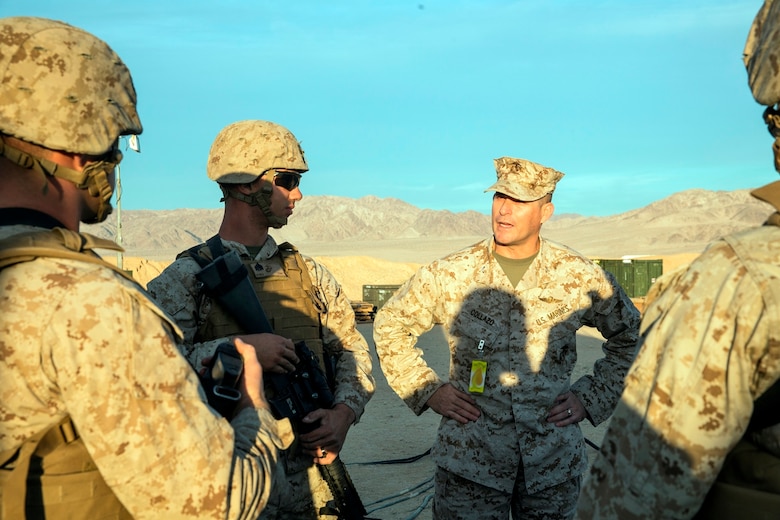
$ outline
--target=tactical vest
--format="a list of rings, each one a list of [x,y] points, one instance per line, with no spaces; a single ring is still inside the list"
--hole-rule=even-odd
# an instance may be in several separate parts
[[[702,506],[694,520],[724,520],[738,518],[749,518],[753,520],[770,520],[780,517],[780,458],[754,444],[750,439],[750,433],[780,422],[780,380],[779,380],[756,400],[747,434],[727,456],[716,481],[709,491]],[[752,231],[730,236],[725,239],[736,253],[752,277],[762,289],[762,295],[770,321],[770,331],[776,335],[780,329],[780,266],[772,264],[773,258],[761,258],[755,248],[751,249],[748,241],[742,241],[742,235],[750,235]],[[780,221],[775,214],[768,224],[777,226]],[[779,341],[777,336],[769,340]]]
[[[122,505],[103,479],[70,418],[66,417],[59,424],[24,441],[20,447],[0,453],[0,519],[14,520],[24,518],[111,519],[128,519],[133,518]],[[97,264],[113,270],[126,277],[124,272],[102,260],[92,249],[98,248],[118,250],[118,246],[113,242],[60,228],[49,231],[40,231],[18,234],[0,241],[0,269],[40,257],[64,258]]]
[[[294,246],[286,242],[278,246],[279,253],[266,260],[256,260],[241,254],[242,262],[248,270],[250,281],[275,334],[291,339],[295,342],[303,341],[317,357],[322,367],[326,367],[323,350],[321,316],[327,312],[325,302],[312,282],[302,256]],[[201,292],[198,297],[198,327],[194,340],[200,342],[247,333],[220,304]],[[177,257],[190,256],[201,265],[212,260],[214,256],[207,242],[181,253]]]

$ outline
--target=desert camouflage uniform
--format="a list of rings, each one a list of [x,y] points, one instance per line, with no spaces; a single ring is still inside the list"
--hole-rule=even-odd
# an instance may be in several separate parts
[[[104,480],[134,518],[238,518],[241,511],[254,518],[268,499],[272,483],[271,474],[279,452],[293,441],[289,421],[275,421],[268,411],[245,409],[230,424],[208,408],[196,374],[176,348],[179,331],[139,286],[109,268],[69,259],[39,258],[0,270],[0,315],[3,321],[0,330],[2,376],[0,380],[0,452],[17,448],[25,440],[70,416]],[[0,226],[0,239],[41,228],[23,225]]]
[[[538,254],[517,286],[513,287],[492,254],[495,245],[490,238],[420,269],[378,312],[374,324],[374,338],[381,365],[391,387],[418,416],[427,409],[426,402],[439,387],[448,381],[461,391],[468,392],[472,360],[481,359],[488,361],[484,393],[471,393],[482,413],[477,421],[465,424],[443,417],[432,453],[437,466],[451,473],[510,494],[517,479],[524,477],[527,494],[534,494],[573,479],[578,479],[588,465],[580,426],[557,427],[545,419],[557,396],[571,390],[580,398],[596,425],[608,418],[621,392],[624,376],[634,356],[640,314],[612,276],[573,250],[543,239]],[[584,326],[595,326],[607,340],[602,347],[606,356],[595,364],[594,372],[571,384],[570,377],[576,362],[576,331]],[[443,324],[447,333],[451,359],[449,379],[443,379],[425,363],[421,350],[414,347],[418,337],[436,324]]]
[[[304,256],[314,287],[328,310],[322,318],[323,342],[324,351],[335,353],[338,359],[335,372],[334,403],[344,403],[354,411],[357,423],[374,391],[370,354],[365,339],[356,328],[354,313],[349,302],[337,281],[325,267]],[[201,268],[193,258],[185,256],[178,259],[148,284],[149,291],[162,307],[168,311],[182,329],[184,335],[183,350],[192,363],[199,363],[202,358],[210,355],[224,338],[217,338],[201,343],[195,343],[196,334],[203,321],[208,318],[211,302],[208,298],[199,306],[199,291],[195,275]],[[284,460],[280,464],[280,471],[287,473],[287,484],[281,476],[263,518],[281,518],[283,513],[277,510],[293,507],[303,508],[289,518],[311,517],[311,499],[313,498],[315,512],[333,498],[310,457],[296,450],[287,451],[283,456]],[[278,258],[279,250],[274,238],[270,236],[254,259],[260,261]],[[245,246],[237,242],[221,240],[225,251],[236,251],[244,259],[249,259],[249,253]]]
[[[686,271],[679,272],[647,309],[642,322],[640,352],[626,379],[626,389],[610,423],[600,453],[586,479],[578,508],[578,517],[584,520],[610,518],[690,518],[697,512],[728,454],[745,432],[753,410],[753,401],[780,378],[780,227],[767,225],[727,237],[712,244]],[[780,426],[757,432],[752,439],[780,457]],[[780,181],[767,187],[774,192],[772,203],[780,208]]]
[[[602,449],[585,482],[578,509],[578,518],[585,520],[608,518],[649,518],[688,519],[698,513],[701,517],[779,518],[780,512],[780,424],[757,431],[749,426],[756,399],[779,381],[780,369],[780,213],[775,212],[762,227],[737,233],[715,242],[687,268],[665,275],[650,289],[654,297],[643,318],[640,353],[626,380],[626,388],[604,439]],[[767,0],[759,11],[749,32],[743,57],[748,73],[748,82],[756,102],[770,107],[763,113],[769,129],[774,136],[775,168],[780,172],[780,115],[774,106],[780,98],[780,77],[777,64],[780,57],[780,3]],[[780,181],[754,191],[753,195],[780,210]],[[740,476],[730,482],[725,477]]]

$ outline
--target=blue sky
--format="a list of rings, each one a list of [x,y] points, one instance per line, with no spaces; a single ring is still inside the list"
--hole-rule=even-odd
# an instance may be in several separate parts
[[[30,15],[56,18],[87,29],[107,41],[130,67],[139,96],[139,110],[144,127],[140,155],[127,151],[122,166],[122,209],[218,208],[220,191],[204,174],[209,147],[222,126],[241,119],[268,119],[288,127],[302,143],[310,168],[301,185],[304,195],[395,197],[422,208],[488,212],[491,195],[482,191],[494,181],[493,159],[504,155],[531,159],[566,173],[555,194],[556,213],[610,215],[634,209],[686,189],[732,190],[756,187],[777,179],[772,166],[771,139],[761,119],[762,108],[751,97],[741,56],[746,36],[761,1],[510,0],[302,0],[160,0],[106,1],[0,0],[0,16]]]

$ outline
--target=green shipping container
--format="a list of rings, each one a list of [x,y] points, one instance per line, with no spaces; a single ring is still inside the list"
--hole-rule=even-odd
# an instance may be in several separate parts
[[[376,306],[377,310],[381,308],[387,300],[389,300],[396,291],[402,285],[363,285],[363,300]]]
[[[621,286],[626,292],[629,297],[634,298],[646,296],[647,292],[659,276],[663,275],[663,261],[659,259],[655,260],[643,260],[633,259],[619,260],[595,259],[594,262],[598,264],[605,270],[614,275]]]

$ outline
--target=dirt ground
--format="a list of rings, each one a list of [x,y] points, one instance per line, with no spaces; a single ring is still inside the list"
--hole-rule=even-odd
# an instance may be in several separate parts
[[[359,323],[358,328],[367,340],[373,355],[376,391],[360,422],[351,429],[341,456],[368,512],[368,517],[383,520],[430,520],[434,468],[430,456],[423,456],[412,462],[391,464],[378,462],[414,458],[425,453],[433,444],[440,416],[429,410],[417,417],[389,387],[377,361],[372,335],[372,323]],[[603,340],[596,330],[585,328],[577,335],[578,361],[572,381],[591,371],[594,362],[603,355],[599,346]],[[449,356],[442,328],[438,326],[420,338],[418,346],[423,349],[426,360],[441,375],[447,375]],[[581,423],[586,438],[597,445],[601,443],[606,423],[595,429],[586,421]],[[591,461],[596,453],[595,448],[588,448]]]

